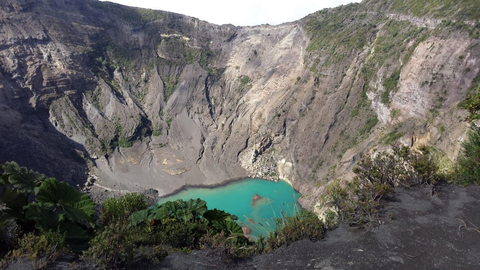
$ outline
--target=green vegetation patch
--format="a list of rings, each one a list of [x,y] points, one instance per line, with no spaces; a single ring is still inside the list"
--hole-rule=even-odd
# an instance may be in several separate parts
[[[122,19],[127,22],[136,24],[141,23],[143,24],[146,23],[163,18],[163,14],[161,11],[157,11],[149,9],[138,8],[126,6],[114,3],[108,2],[95,1],[88,3],[93,7],[98,9],[102,11],[103,13],[114,14],[117,18]]]
[[[456,182],[463,185],[472,184],[480,184],[480,127],[474,126],[474,124],[468,134],[468,140],[462,144],[463,148],[462,155],[458,159],[458,172],[459,176],[456,180]]]
[[[156,137],[160,136],[162,133],[160,129],[156,126],[155,126],[152,132],[152,135]]]
[[[123,136],[120,136],[118,139],[118,146],[124,148],[128,148],[132,146],[133,144],[133,142]]]
[[[177,86],[178,82],[178,78],[164,77],[163,79],[164,89],[164,93],[165,97],[164,100],[167,101],[174,92]]]
[[[397,0],[392,2],[391,10],[394,11],[406,14],[411,14],[417,17],[451,18],[462,20],[477,20],[480,16],[480,8],[477,0],[466,0],[462,1],[452,0]]]
[[[92,228],[95,210],[95,205],[88,195],[81,192],[66,183],[58,181],[54,178],[48,178],[41,174],[20,166],[13,161],[0,165],[0,215],[3,219],[0,223],[0,231],[10,228],[16,228],[8,234],[0,233],[0,247],[0,259],[4,250],[12,251],[1,264],[7,264],[17,259],[28,258],[38,267],[44,267],[48,261],[66,252],[66,244],[71,250],[78,251],[87,244]],[[14,245],[19,242],[19,246]]]
[[[356,175],[352,181],[343,184],[338,180],[329,185],[321,200],[322,205],[333,205],[337,212],[331,211],[327,213],[326,222],[330,227],[334,227],[336,222],[345,222],[351,225],[362,226],[374,223],[378,220],[378,214],[385,198],[391,194],[396,186],[404,186],[409,187],[421,184],[433,184],[441,180],[445,180],[444,175],[440,174],[438,164],[433,151],[428,146],[420,147],[418,151],[404,146],[400,147],[394,146],[391,152],[381,152],[365,156],[360,160],[353,170]]]
[[[91,50],[85,52],[87,59],[87,64],[90,69],[97,77],[101,78],[118,93],[121,94],[118,86],[114,80],[114,71],[119,67],[128,71],[133,68],[134,57],[125,44],[118,44],[103,33],[103,34],[95,37],[96,43]]]
[[[364,13],[356,14],[355,11],[357,4],[350,4],[331,10],[321,10],[311,15],[306,22],[305,28],[310,38],[310,42],[307,48],[307,52],[324,51],[330,51],[332,57],[336,51],[349,51],[353,49],[362,49],[367,43],[371,35],[376,32],[376,26],[367,22],[366,18],[368,14]],[[343,53],[336,56],[338,61],[344,57]],[[356,20],[356,24],[351,22]]]
[[[384,136],[384,140],[383,138],[385,144],[390,144],[395,141],[402,137],[405,133],[402,132],[398,132],[397,128]]]
[[[396,21],[390,20],[383,28],[385,32],[384,34],[379,36],[375,44],[375,56],[372,60],[377,63],[381,63],[388,58],[398,59],[404,52],[406,56],[413,51],[420,42],[415,42],[409,49],[409,51],[406,51],[406,46],[410,40],[420,41],[425,38],[423,33],[427,30],[424,28],[420,28],[408,22],[402,21]],[[409,60],[409,57],[405,58]]]
[[[473,120],[480,119],[480,72],[479,72],[476,77],[467,91],[469,93],[467,97],[464,101],[459,104],[459,107],[468,110],[470,114],[468,117],[469,120]]]
[[[159,49],[164,50],[168,55],[168,59],[171,65],[175,64],[179,64],[183,65],[188,64],[192,64],[202,59],[201,49],[192,48],[188,43],[183,37],[177,36],[171,36],[169,37],[162,37],[159,47]]]
[[[386,105],[390,104],[390,96],[392,92],[396,92],[398,81],[400,77],[400,73],[401,71],[402,70],[398,69],[393,72],[389,78],[385,79],[385,80],[383,84],[385,88],[385,90],[381,95],[381,102],[385,104]]]
[[[240,86],[243,88],[247,86],[251,86],[250,85],[252,81],[251,78],[245,75],[243,75],[239,77],[240,81]]]
[[[65,241],[65,235],[57,231],[45,231],[38,234],[33,233],[29,233],[23,236],[19,241],[17,248],[12,251],[7,256],[0,264],[1,269],[7,268],[5,266],[18,260],[28,259],[31,263],[32,269],[47,269],[48,263],[57,260],[57,258],[70,254],[70,252]]]
[[[322,221],[320,221],[318,217],[311,212],[302,209],[296,216],[284,217],[277,220],[276,230],[268,235],[266,239],[264,240],[263,236],[260,236],[255,244],[259,253],[269,252],[281,246],[290,244],[301,239],[321,240],[324,236],[326,229]]]
[[[378,120],[377,116],[374,116],[374,117],[367,119],[365,125],[359,132],[360,136],[370,133],[370,132],[373,128],[374,127],[378,124],[379,120]]]

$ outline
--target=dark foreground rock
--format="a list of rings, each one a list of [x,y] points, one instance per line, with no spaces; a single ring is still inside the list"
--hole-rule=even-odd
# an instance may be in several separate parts
[[[134,265],[128,269],[321,269],[325,270],[330,269],[480,269],[480,195],[480,187],[476,186],[463,187],[451,186],[439,186],[432,191],[429,187],[409,190],[398,189],[394,197],[387,203],[382,211],[380,222],[366,229],[354,229],[345,225],[328,232],[324,240],[315,242],[304,240],[279,249],[271,253],[233,261],[229,259],[218,250],[210,250],[194,251],[189,254],[174,253],[169,255],[158,265]],[[89,269],[85,264],[77,262],[73,263],[60,263],[49,265],[48,269]],[[31,268],[30,263],[12,265],[7,269],[20,269]]]

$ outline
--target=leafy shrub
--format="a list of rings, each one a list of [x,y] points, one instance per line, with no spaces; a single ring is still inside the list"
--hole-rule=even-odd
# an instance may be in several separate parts
[[[187,201],[179,200],[166,202],[161,205],[155,205],[149,208],[138,211],[132,214],[131,218],[131,222],[133,226],[144,223],[150,224],[153,223],[160,223],[164,219],[178,219],[184,222],[195,221],[203,219],[202,215],[206,213],[208,209],[205,201],[198,199],[195,200],[191,199]]]
[[[311,212],[304,210],[302,210],[294,216],[282,218],[277,221],[277,227],[280,226],[280,233],[284,235],[285,241],[287,245],[299,240],[307,238],[319,240],[323,238],[325,230],[324,224],[318,219],[318,217]]]
[[[403,132],[399,132],[395,129],[384,136],[384,143],[386,144],[390,144],[395,141],[404,136],[405,134]]]
[[[157,262],[162,258],[166,256],[166,251],[158,245],[159,241],[154,232],[148,230],[145,226],[131,227],[125,222],[120,221],[118,222],[113,222],[104,227],[103,230],[97,232],[96,236],[90,241],[88,250],[83,253],[82,257],[85,261],[93,263],[94,265],[103,269],[111,269],[129,265],[139,260],[145,259],[153,262]],[[150,245],[149,248],[145,246]]]
[[[132,147],[133,143],[133,142],[123,136],[120,136],[118,139],[118,146],[122,148],[127,148]]]
[[[324,207],[331,206],[337,211],[330,211],[329,215],[338,215],[339,221],[346,222],[352,225],[361,225],[370,223],[374,221],[378,218],[378,212],[384,198],[394,191],[394,187],[399,186],[404,186],[408,187],[420,184],[433,184],[446,177],[440,175],[434,149],[426,146],[422,146],[417,150],[413,150],[405,146],[401,147],[393,146],[391,152],[381,152],[366,156],[361,159],[353,170],[356,175],[353,180],[342,185],[337,181],[333,182],[327,189],[325,195],[321,200]],[[328,227],[334,227],[331,223],[335,218],[330,217]]]
[[[390,101],[390,96],[393,90],[394,91],[395,91],[400,75],[401,70],[397,69],[392,73],[390,77],[385,79],[384,84],[385,90],[381,95],[381,102],[386,105],[389,105]]]
[[[367,120],[364,127],[362,129],[361,128],[359,132],[361,136],[369,133],[372,129],[374,127],[378,124],[378,119],[375,115],[375,117],[367,119]]]
[[[199,221],[191,222],[183,222],[176,219],[163,219],[161,223],[160,228],[161,233],[159,234],[161,242],[170,245],[174,248],[183,248],[194,249],[200,247],[200,240],[207,232],[207,224],[203,222]]]
[[[143,194],[130,193],[118,198],[111,198],[103,203],[103,209],[101,214],[99,218],[100,224],[104,225],[109,224],[113,222],[123,221],[127,221],[134,212],[139,211],[148,207]]]
[[[328,188],[326,192],[327,201],[335,206],[339,217],[339,221],[346,222],[351,225],[361,225],[370,223],[376,219],[377,217],[381,199],[393,190],[389,185],[376,183],[375,184],[371,184],[357,177],[352,181],[347,183],[343,187],[338,181],[331,184]]]
[[[24,167],[20,167],[16,162],[7,162],[0,166],[0,170],[2,170],[2,174],[0,178],[0,185],[10,185],[21,193],[33,193],[35,188],[47,177],[43,175],[28,169]]]
[[[392,146],[392,152],[382,152],[372,155],[363,157],[352,171],[361,179],[368,182],[372,185],[376,184],[381,185],[386,184],[392,188],[399,185],[405,186],[409,186],[417,184],[429,184],[434,183],[439,180],[438,172],[438,166],[433,158],[429,147],[425,146],[419,148],[419,151],[413,151],[409,148],[405,146],[400,147],[396,146]]]
[[[410,162],[417,175],[417,183],[422,184],[434,184],[440,180],[447,180],[445,175],[441,175],[440,172],[438,157],[437,152],[434,148],[424,145],[419,147],[418,148],[418,152],[410,152],[409,156]]]
[[[266,251],[271,251],[283,245],[288,245],[296,241],[303,239],[314,239],[319,240],[323,238],[325,231],[325,227],[323,223],[316,215],[309,211],[303,210],[293,216],[281,218],[277,219],[277,223],[275,231],[269,234],[266,240],[266,243],[263,243],[263,237],[258,239],[257,242],[258,249],[264,247]]]
[[[462,154],[458,159],[458,166],[459,176],[456,181],[458,183],[463,185],[474,184],[480,184],[480,127],[473,126],[468,134],[469,140],[463,143],[463,150]]]
[[[90,241],[88,250],[84,252],[83,259],[87,261],[92,262],[97,266],[103,269],[110,269],[119,266],[133,263],[135,255],[134,253],[135,243],[127,237],[128,229],[124,224],[114,224],[112,223],[104,228],[102,231],[97,232],[96,236]]]
[[[153,262],[157,262],[166,256],[166,251],[159,245],[160,241],[159,232],[156,228],[152,228],[150,223],[144,223],[133,226],[131,224],[131,217],[133,213],[142,210],[146,211],[147,205],[143,194],[130,193],[118,198],[111,198],[104,202],[102,212],[99,217],[99,227],[94,238],[90,241],[88,250],[84,252],[83,259],[103,269],[110,269],[129,265],[134,263],[139,260],[145,259]]]
[[[218,209],[212,209],[214,210],[209,210],[204,213],[203,216],[208,222],[211,231],[215,233],[223,233],[228,239],[232,243],[237,246],[242,246],[247,244],[248,240],[245,236],[241,226],[234,221],[239,218],[234,215],[230,215],[230,214]]]
[[[24,235],[19,241],[19,247],[11,252],[7,257],[8,262],[25,258],[31,261],[33,269],[45,269],[48,262],[53,262],[60,256],[68,254],[68,250],[65,243],[65,235],[57,231],[45,231],[47,232],[42,232],[38,235],[31,233]]]
[[[198,199],[195,200],[191,199],[187,201],[180,200],[174,201],[169,201],[161,205],[154,205],[153,207],[135,212],[130,219],[133,226],[143,225],[153,225],[153,227],[158,227],[160,231],[159,236],[162,242],[170,245],[175,248],[188,248],[186,249],[198,248],[202,245],[206,245],[212,241],[199,241],[205,236],[214,236],[215,234],[222,233],[231,241],[236,245],[242,245],[248,241],[243,234],[242,228],[233,220],[238,218],[218,209],[208,210],[205,201]]]
[[[239,77],[240,81],[240,87],[242,87],[242,88],[249,85],[252,81],[251,78],[245,75],[243,75]]]
[[[225,256],[230,259],[251,256],[255,254],[259,254],[255,248],[255,246],[249,245],[250,243],[246,241],[241,243],[233,240],[237,236],[228,236],[223,232],[214,234],[213,236],[205,236],[201,239],[205,247],[213,248],[219,251]]]
[[[468,96],[465,101],[459,104],[460,107],[469,111],[470,115],[468,116],[468,120],[473,120],[480,119],[480,112],[479,114],[480,108],[480,88],[477,89],[477,90],[470,94]],[[480,73],[472,84],[473,85],[478,84],[476,85],[480,84]]]

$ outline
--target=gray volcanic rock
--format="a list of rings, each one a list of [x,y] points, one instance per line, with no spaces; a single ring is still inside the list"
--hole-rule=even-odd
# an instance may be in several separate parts
[[[459,12],[444,14],[433,6],[424,15],[400,8],[397,1],[387,2],[372,0],[317,12],[298,21],[274,26],[236,27],[232,25],[216,25],[178,14],[129,7],[93,0],[8,0],[0,2],[0,161],[15,160],[34,169],[76,184],[84,184],[88,176],[96,178],[86,187],[114,192],[138,191],[153,188],[162,196],[186,185],[208,185],[246,176],[287,180],[304,195],[300,202],[311,209],[329,180],[339,177],[348,177],[352,167],[361,154],[375,148],[383,148],[394,139],[409,145],[432,144],[451,159],[455,158],[468,126],[463,120],[467,114],[456,106],[466,97],[468,89],[477,87],[480,64],[478,18],[464,11],[472,7],[462,3],[449,7]]]

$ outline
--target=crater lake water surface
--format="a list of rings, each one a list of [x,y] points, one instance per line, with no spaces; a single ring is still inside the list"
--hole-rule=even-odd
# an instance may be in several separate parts
[[[291,216],[301,208],[297,201],[301,193],[296,192],[286,181],[280,181],[276,182],[259,179],[248,179],[234,181],[222,186],[208,188],[204,187],[199,188],[189,187],[182,191],[173,195],[159,199],[158,203],[161,204],[167,201],[196,199],[199,198],[207,202],[208,209],[212,209],[216,208],[238,216],[238,223],[242,226],[248,226],[252,231],[251,236],[256,237],[260,234],[266,235],[275,228],[276,219],[286,215]],[[256,194],[262,198],[255,201],[253,199]]]

